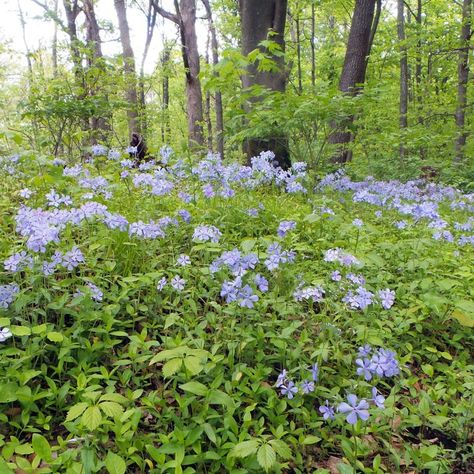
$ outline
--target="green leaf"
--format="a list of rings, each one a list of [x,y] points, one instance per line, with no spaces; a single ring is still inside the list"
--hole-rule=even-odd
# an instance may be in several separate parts
[[[32,439],[32,446],[34,450],[35,454],[37,454],[42,460],[49,461],[52,459],[50,446],[47,440],[41,435],[37,433],[34,433]]]
[[[118,417],[122,414],[124,410],[122,406],[119,404],[115,402],[108,401],[104,401],[99,404],[99,406],[101,410],[105,415],[113,418]]]
[[[81,415],[86,409],[89,405],[85,402],[81,402],[77,404],[72,406],[69,410],[65,421],[71,421],[75,419]]]
[[[318,437],[313,435],[309,435],[304,438],[303,443],[305,445],[309,445],[314,444],[320,441],[322,439]]]
[[[235,409],[235,404],[233,400],[230,396],[223,392],[219,390],[210,390],[208,398],[209,404],[213,404],[222,405],[226,407],[231,414]]]
[[[128,399],[122,395],[115,393],[107,393],[103,395],[102,395],[99,400],[100,402],[105,401],[109,401],[118,403],[122,404],[126,404],[128,401]]]
[[[472,313],[466,313],[458,309],[456,309],[451,313],[451,317],[455,318],[462,325],[466,327],[470,327],[470,328],[474,327],[474,312]]]
[[[159,353],[153,357],[150,361],[150,365],[163,361],[172,359],[183,356],[187,351],[188,349],[190,349],[185,346],[181,346],[176,348],[168,350],[164,350]]]
[[[184,364],[186,368],[191,375],[196,375],[202,371],[203,369],[200,358],[193,356],[187,356],[184,360]]]
[[[64,340],[64,336],[61,333],[53,331],[47,333],[47,337],[50,341],[55,342],[61,342]]]
[[[166,362],[162,369],[163,375],[165,377],[169,377],[175,374],[181,367],[183,362],[181,358],[176,358],[170,360]]]
[[[208,388],[203,384],[196,381],[192,381],[181,385],[179,386],[183,391],[192,393],[193,394],[202,396],[206,396],[208,392]]]
[[[264,444],[258,449],[257,456],[257,460],[260,465],[264,470],[268,472],[272,468],[276,461],[276,455],[274,450],[270,444]]]
[[[292,453],[290,448],[289,447],[285,442],[280,439],[274,439],[270,441],[269,442],[269,443],[274,449],[277,454],[284,460],[289,459],[292,457]]]
[[[23,326],[11,326],[10,329],[13,335],[18,336],[27,336],[31,334],[31,328]]]
[[[82,423],[89,431],[93,431],[101,424],[102,420],[102,416],[100,411],[97,406],[91,406],[86,409],[83,414],[81,418]]]
[[[106,467],[109,474],[124,474],[126,471],[126,464],[122,457],[110,451],[109,451],[106,457],[105,462]]]
[[[239,443],[233,447],[230,454],[232,458],[233,457],[243,458],[256,453],[259,446],[259,440],[255,439],[246,441]]]

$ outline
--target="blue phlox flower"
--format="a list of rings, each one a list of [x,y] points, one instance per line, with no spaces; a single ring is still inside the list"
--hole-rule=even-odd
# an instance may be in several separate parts
[[[181,266],[187,266],[191,264],[191,260],[189,256],[185,254],[181,254],[178,258],[177,260],[177,264]]]
[[[337,409],[340,413],[346,414],[346,421],[350,424],[356,424],[358,419],[358,418],[365,422],[368,419],[370,415],[368,411],[369,406],[368,402],[364,399],[358,400],[357,396],[353,394],[349,394],[347,397],[347,403],[345,402],[340,403]]]
[[[317,363],[314,363],[310,368],[312,379],[315,382],[317,382],[319,378],[319,367]]]
[[[390,309],[394,303],[395,299],[395,292],[389,289],[379,290],[378,294],[381,304],[382,305],[384,309]]]
[[[184,289],[186,281],[186,280],[176,275],[171,281],[170,283],[173,289],[174,289],[179,292],[180,292]]]
[[[335,411],[333,406],[329,405],[329,401],[327,400],[326,400],[324,405],[321,405],[319,408],[320,413],[322,414],[324,420],[333,419],[335,418]]]
[[[166,286],[167,282],[167,281],[166,277],[162,277],[158,282],[157,285],[157,289],[158,291],[162,291],[165,286]]]
[[[313,381],[303,380],[301,384],[301,387],[303,394],[307,394],[315,391],[315,385]]]
[[[256,274],[254,280],[255,284],[259,290],[260,291],[263,293],[267,292],[269,287],[268,280],[263,276],[259,274]]]
[[[372,368],[371,362],[370,360],[366,358],[362,359],[358,358],[360,359],[356,359],[356,365],[358,366],[357,370],[357,374],[361,376],[363,375],[366,381],[370,381],[372,378],[372,371],[371,366]]]
[[[293,399],[295,394],[298,393],[298,388],[294,383],[293,381],[289,380],[287,380],[286,385],[282,385],[281,388],[281,393],[282,395],[286,395],[288,399]]]
[[[376,387],[372,387],[372,398],[371,400],[378,408],[383,409],[385,408],[384,402],[385,404],[385,397],[382,395],[380,393],[379,395]]]

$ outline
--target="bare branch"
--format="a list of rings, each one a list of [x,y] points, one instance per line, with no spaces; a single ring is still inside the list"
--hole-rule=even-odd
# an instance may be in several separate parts
[[[178,16],[172,13],[165,10],[160,6],[159,6],[155,0],[152,0],[152,3],[153,7],[158,14],[167,19],[179,25],[179,20]]]

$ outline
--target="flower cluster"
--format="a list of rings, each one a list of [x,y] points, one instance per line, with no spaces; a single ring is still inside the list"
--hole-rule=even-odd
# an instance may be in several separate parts
[[[364,376],[365,380],[370,381],[374,376],[383,377],[392,377],[399,374],[400,372],[399,364],[395,352],[381,348],[374,350],[369,345],[359,348],[360,357],[356,359],[357,371],[357,375]]]
[[[218,228],[214,226],[210,225],[198,225],[194,230],[192,240],[196,242],[205,242],[209,241],[215,243],[219,242],[220,237],[221,238],[222,234]]]
[[[4,285],[0,285],[0,308],[7,309],[12,302],[14,301],[15,297],[19,292],[19,286],[14,283]]]
[[[269,244],[267,251],[268,256],[264,263],[268,270],[272,271],[278,269],[281,262],[282,263],[293,262],[296,255],[294,251],[284,251],[279,243],[275,242]]]

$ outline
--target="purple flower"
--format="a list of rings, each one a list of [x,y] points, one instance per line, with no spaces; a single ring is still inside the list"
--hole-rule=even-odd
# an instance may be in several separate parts
[[[394,303],[395,297],[395,293],[393,290],[387,289],[383,289],[385,290],[381,290],[378,292],[379,298],[380,296],[381,303],[384,309],[390,309]]]
[[[257,217],[259,212],[259,210],[255,208],[251,208],[246,211],[247,215],[253,217]]]
[[[253,290],[252,289],[249,285],[245,285],[240,292],[238,296],[239,298],[239,304],[241,307],[245,307],[250,309],[254,307],[254,303],[258,301],[259,297],[257,295],[253,294]]]
[[[295,394],[298,392],[298,388],[294,383],[293,381],[287,381],[287,384],[281,386],[281,393],[282,395],[286,395],[289,399],[293,399]]]
[[[324,405],[320,406],[319,410],[322,415],[324,420],[333,419],[335,418],[335,414],[334,407],[330,406],[328,400],[326,400]]]
[[[165,286],[166,286],[167,282],[167,281],[166,277],[162,277],[159,281],[157,285],[157,289],[158,291],[162,291]]]
[[[173,288],[177,291],[179,292],[183,290],[185,286],[186,280],[182,278],[180,278],[177,274],[171,281],[170,283],[172,287]]]
[[[81,263],[85,263],[85,259],[80,249],[74,246],[71,250],[65,253],[62,258],[62,264],[66,269],[70,271],[77,267]]]
[[[210,241],[214,243],[217,243],[222,235],[218,228],[214,226],[200,225],[194,229],[193,237],[193,241],[202,242]]]
[[[285,384],[287,380],[287,371],[286,369],[282,369],[284,370],[279,374],[275,385],[277,388],[282,386],[285,385]]]
[[[107,149],[105,146],[98,144],[91,146],[91,151],[93,155],[98,156],[103,156],[107,154]]]
[[[191,264],[191,260],[189,256],[184,254],[182,254],[178,257],[177,262],[177,264],[181,266],[186,266]]]
[[[313,381],[303,380],[301,384],[302,392],[305,394],[307,394],[315,391],[315,385]]]
[[[338,270],[332,272],[331,277],[332,280],[338,282],[336,281],[340,281],[342,278],[342,276]]]
[[[20,196],[25,199],[29,199],[32,196],[33,192],[28,188],[24,188],[19,191]]]
[[[358,348],[358,353],[361,357],[365,357],[369,356],[372,350],[372,347],[368,344]]]
[[[363,225],[363,221],[360,219],[357,218],[352,221],[352,223],[353,225],[359,228],[361,228]]]
[[[313,381],[316,382],[318,381],[319,377],[319,367],[317,363],[316,363],[312,365],[310,369]]]
[[[369,401],[371,401],[379,408],[383,409],[385,408],[384,404],[385,402],[385,397],[382,395],[378,394],[377,388],[376,387],[372,387],[372,399]]]
[[[24,270],[26,268],[33,268],[33,258],[24,251],[16,253],[11,256],[4,261],[4,266],[5,270],[12,272],[16,272]]]
[[[363,359],[356,359],[356,365],[358,366],[357,371],[357,375],[362,376],[363,375],[366,381],[370,381],[372,378],[371,362],[369,359],[365,358]]]
[[[0,285],[0,308],[7,309],[12,302],[19,291],[18,285],[14,283],[4,285]]]
[[[287,233],[291,230],[295,229],[296,225],[296,221],[281,221],[277,230],[277,235],[280,237],[285,237]]]
[[[191,220],[191,216],[190,212],[185,209],[182,209],[177,212],[177,213],[182,219],[184,222],[189,223]]]
[[[87,285],[90,291],[92,299],[98,302],[102,301],[103,297],[103,293],[101,289],[94,284],[90,282],[87,282]]]
[[[211,198],[215,196],[215,193],[212,185],[211,184],[207,184],[202,187],[203,196],[204,195],[207,199]]]
[[[260,274],[256,274],[254,280],[255,284],[259,290],[260,291],[263,293],[267,292],[268,290],[269,285],[267,279],[261,275]]]
[[[342,402],[338,407],[338,411],[341,413],[347,414],[346,421],[351,424],[356,424],[358,419],[359,418],[365,422],[370,416],[368,410],[369,406],[368,402],[364,398],[358,401],[357,396],[353,394],[349,394],[347,397],[347,402]]]

